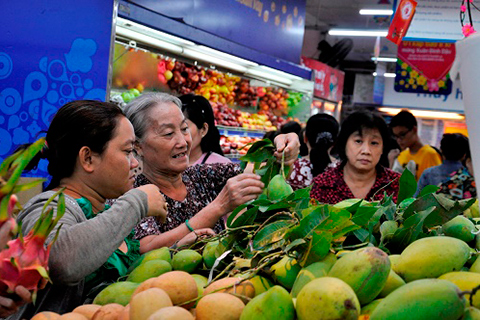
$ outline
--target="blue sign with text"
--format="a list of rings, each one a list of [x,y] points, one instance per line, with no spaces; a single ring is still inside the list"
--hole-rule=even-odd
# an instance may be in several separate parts
[[[155,0],[130,0],[130,2],[186,24],[253,49],[294,63],[299,65],[303,40],[305,21],[305,12],[306,0],[165,0],[161,1]]]
[[[107,87],[114,0],[85,0],[81,1],[69,0],[60,1],[48,0],[46,1],[9,1],[4,3],[0,15],[0,95],[0,161],[13,152],[19,145],[35,141],[47,130],[53,116],[60,107],[69,101],[82,99],[105,100]],[[46,162],[41,162],[38,169],[31,174],[34,176],[47,176]]]

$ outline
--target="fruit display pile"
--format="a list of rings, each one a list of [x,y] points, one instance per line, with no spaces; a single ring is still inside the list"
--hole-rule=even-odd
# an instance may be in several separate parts
[[[272,130],[274,131],[280,128],[287,120],[281,117],[279,117],[268,111],[262,111],[253,114],[245,111],[237,110],[231,108],[224,104],[211,102],[212,107],[216,124],[217,125],[236,127],[241,127],[247,129],[271,131]]]
[[[435,193],[437,187],[427,186],[417,198],[413,198],[416,188],[415,178],[407,169],[400,179],[400,188],[397,205],[390,196],[379,202],[351,199],[332,205],[320,204],[310,199],[308,189],[293,191],[285,181],[285,168],[277,163],[273,156],[274,145],[268,140],[261,140],[253,145],[242,159],[244,163],[253,161],[267,187],[259,198],[234,210],[227,220],[227,229],[213,238],[202,239],[188,248],[173,249],[161,248],[145,254],[133,265],[127,278],[112,284],[99,293],[92,304],[79,307],[73,311],[90,319],[238,319],[242,320],[259,319],[313,320],[318,319],[396,319],[400,320],[441,319],[447,320],[478,319],[480,312],[480,297],[476,292],[480,283],[480,260],[476,259],[480,245],[480,238],[476,235],[480,229],[478,203],[473,200],[452,201]]]
[[[220,139],[220,145],[224,154],[242,155],[246,154],[250,146],[248,145],[258,140],[258,139],[250,137],[230,136],[224,136],[222,135]]]

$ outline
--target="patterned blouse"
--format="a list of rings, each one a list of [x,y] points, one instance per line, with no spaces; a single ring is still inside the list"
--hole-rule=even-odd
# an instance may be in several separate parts
[[[476,185],[474,179],[467,169],[468,168],[462,167],[457,171],[452,173],[447,181],[439,184],[440,189],[436,192],[443,194],[449,198],[453,200],[459,200],[472,198],[477,196]]]
[[[297,159],[293,165],[292,171],[288,180],[288,182],[294,190],[306,188],[312,184],[313,177],[312,174],[313,166],[310,161],[306,158]]]
[[[230,163],[217,163],[213,164],[200,164],[189,167],[183,172],[182,178],[187,190],[187,197],[182,201],[177,201],[164,194],[168,207],[166,222],[162,224],[154,217],[148,217],[143,219],[135,228],[135,239],[140,239],[149,235],[155,235],[172,230],[191,218],[205,207],[216,198],[225,185],[228,179],[242,173],[241,169],[238,164]],[[134,187],[152,183],[141,173],[135,181]],[[213,229],[218,233],[224,229],[223,221],[221,218]]]
[[[347,199],[355,198],[352,192],[344,180],[343,171],[343,166],[338,166],[336,167],[327,169],[325,172],[317,176],[313,180],[313,184],[310,196],[322,203],[334,204]],[[377,171],[377,175],[375,183],[365,198],[365,200],[369,201],[373,198],[375,200],[379,200],[383,199],[385,192],[388,196],[392,195],[395,202],[397,201],[399,186],[399,174],[387,168],[381,167],[381,169]]]

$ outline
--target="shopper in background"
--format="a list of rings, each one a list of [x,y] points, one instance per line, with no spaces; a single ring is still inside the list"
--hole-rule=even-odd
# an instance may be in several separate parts
[[[192,139],[192,143],[189,160],[191,165],[210,163],[230,163],[231,161],[223,155],[220,144],[220,134],[215,124],[213,110],[208,100],[202,96],[198,95],[188,94],[180,97],[182,104],[182,111],[186,119]]]
[[[147,250],[164,246],[170,246],[189,232],[201,228],[213,228],[217,232],[224,229],[220,219],[238,206],[256,198],[263,190],[264,185],[257,174],[243,173],[238,165],[231,163],[206,164],[189,167],[189,155],[192,143],[189,127],[181,110],[181,100],[166,93],[145,93],[125,106],[125,112],[134,126],[136,137],[136,149],[139,156],[143,161],[143,173],[137,177],[136,185],[151,183],[155,184],[165,196],[168,206],[168,215],[165,223],[153,217],[145,218],[136,228],[136,237]],[[278,160],[282,158],[282,152],[285,151],[285,161],[287,165],[292,165],[298,156],[299,142],[296,134],[278,135],[275,140],[277,150],[275,154]]]
[[[139,242],[132,237],[132,229],[146,216],[155,216],[164,221],[166,214],[166,203],[157,186],[150,184],[131,190],[134,182],[133,169],[139,165],[133,154],[135,137],[132,125],[116,105],[109,103],[94,101],[73,101],[61,107],[54,117],[46,135],[46,147],[31,161],[27,170],[35,167],[42,157],[49,161],[48,171],[52,178],[48,191],[41,193],[30,200],[19,214],[17,220],[22,225],[22,234],[28,234],[39,218],[45,204],[59,189],[64,188],[66,211],[54,230],[48,235],[47,243],[51,242],[60,227],[58,238],[51,248],[49,260],[50,277],[53,282],[38,292],[35,304],[26,305],[11,319],[30,319],[38,312],[47,310],[62,313],[69,312],[82,303],[90,288],[100,283],[109,281],[113,282],[125,275],[130,263],[140,256]],[[111,208],[105,203],[108,198],[119,198]],[[56,211],[58,197],[49,204]]]
[[[416,165],[416,180],[418,181],[424,170],[430,167],[440,165],[442,161],[440,156],[435,149],[428,145],[423,144],[418,134],[417,120],[408,110],[403,110],[393,117],[390,123],[390,127],[402,151],[397,159],[398,163],[403,167],[406,167],[409,161],[414,161]]]
[[[386,148],[384,143],[388,138],[389,134],[387,125],[382,117],[372,112],[357,111],[348,116],[343,122],[334,148],[338,154],[341,162],[338,166],[328,169],[323,173],[314,178],[311,193],[311,197],[322,203],[334,204],[346,199],[354,198],[370,200],[381,200],[385,195],[392,196],[395,202],[398,195],[399,183],[398,179],[400,175],[393,171],[380,165],[380,159]]]
[[[463,166],[458,171],[454,172],[449,176],[447,180],[439,185],[440,189],[436,192],[442,194],[453,200],[459,200],[473,198],[477,197],[476,183],[475,185],[473,166],[470,150],[468,147],[463,164]]]
[[[461,161],[464,160],[466,154],[469,148],[468,142],[468,138],[458,133],[454,133],[452,134],[444,134],[440,143],[440,147],[444,160],[441,165],[428,168],[424,171],[419,180],[418,184],[417,195],[426,185],[434,185],[436,186],[448,179],[451,174],[459,170],[463,166]]]
[[[337,137],[339,129],[339,125],[336,119],[330,115],[326,114],[316,114],[308,119],[306,126],[304,141],[308,149],[308,155],[299,159],[294,164],[288,182],[294,190],[304,188],[310,186],[314,177],[323,172],[333,160],[330,154],[333,145]]]

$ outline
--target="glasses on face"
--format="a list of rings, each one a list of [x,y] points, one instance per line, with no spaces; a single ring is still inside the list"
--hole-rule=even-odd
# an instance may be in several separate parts
[[[398,135],[393,134],[395,135],[393,135],[396,140],[403,140],[406,136],[412,129],[410,129],[408,130],[403,132],[398,134]]]

